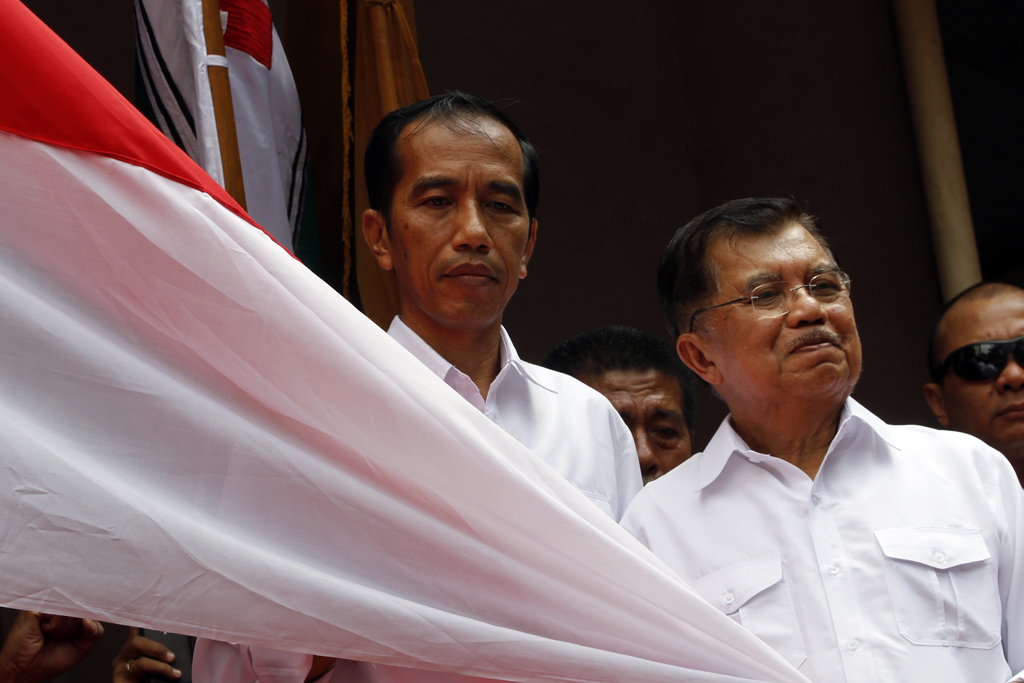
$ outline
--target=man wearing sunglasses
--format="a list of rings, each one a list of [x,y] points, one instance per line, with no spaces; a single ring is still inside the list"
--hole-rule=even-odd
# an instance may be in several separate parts
[[[680,358],[716,391],[731,411],[705,449],[646,487],[635,498],[621,523],[710,603],[763,640],[813,681],[855,683],[905,681],[1002,683],[1024,667],[1024,494],[1006,458],[972,436],[917,427],[889,426],[850,397],[861,371],[861,349],[850,297],[851,285],[811,217],[789,199],[745,199],[726,203],[699,216],[675,234],[662,258],[657,285]]]
[[[1024,480],[1024,377],[1024,291],[1011,285],[995,283],[981,283],[965,290],[946,305],[933,324],[929,340],[929,365],[933,381],[924,386],[925,398],[939,422],[944,426],[976,436],[1007,456],[1020,478]]]

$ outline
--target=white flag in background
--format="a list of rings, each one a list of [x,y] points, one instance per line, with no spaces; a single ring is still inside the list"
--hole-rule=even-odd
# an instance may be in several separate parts
[[[307,147],[298,97],[291,71],[273,23],[266,0],[220,0],[226,54],[248,213],[282,245],[293,251],[298,242],[304,200]],[[145,93],[160,129],[220,183],[224,181],[213,103],[207,73],[208,57],[204,36],[202,0],[136,0],[135,7],[138,65]]]

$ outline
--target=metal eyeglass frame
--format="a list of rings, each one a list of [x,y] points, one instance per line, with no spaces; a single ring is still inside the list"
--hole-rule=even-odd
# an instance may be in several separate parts
[[[762,284],[753,289],[750,295],[709,307],[697,310],[691,316],[689,330],[692,334],[695,320],[698,314],[726,306],[741,303],[750,303],[755,313],[761,313],[755,303],[758,296],[757,292],[764,288],[781,284],[788,284],[781,280]],[[833,269],[816,275],[810,279],[808,283],[784,290],[786,294],[796,292],[801,289],[807,289],[808,293],[816,300],[820,301],[815,295],[815,280],[826,275],[838,275],[842,288],[838,294],[844,293],[849,294],[851,281],[846,273],[837,269]],[[785,315],[792,309],[783,305],[785,310],[768,315],[759,315],[763,318],[776,317]],[[790,300],[787,295],[786,300]]]

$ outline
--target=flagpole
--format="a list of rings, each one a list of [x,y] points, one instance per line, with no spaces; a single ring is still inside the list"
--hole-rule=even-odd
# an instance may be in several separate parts
[[[899,34],[908,93],[917,144],[926,201],[931,220],[934,246],[943,298],[947,301],[967,287],[981,281],[982,277],[955,121],[952,101],[942,48],[941,38],[934,0],[897,0],[893,4]]]
[[[202,0],[204,34],[207,48],[207,69],[213,103],[224,178],[224,187],[228,192],[242,207],[246,208],[245,193],[230,85],[219,2],[219,0]]]
[[[375,52],[378,83],[378,90],[382,116],[399,108],[396,81],[391,56],[391,52],[386,4],[391,5],[390,1],[380,0],[368,0],[369,16],[373,34],[373,47]]]

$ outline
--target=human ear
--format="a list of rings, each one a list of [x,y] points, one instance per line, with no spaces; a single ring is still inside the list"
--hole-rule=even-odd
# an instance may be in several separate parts
[[[943,427],[949,427],[949,418],[944,403],[944,396],[942,386],[936,383],[928,383],[924,385],[924,392],[925,398],[937,420]]]
[[[706,339],[698,333],[691,332],[682,334],[677,338],[676,349],[680,358],[692,371],[709,384],[713,385],[721,383],[722,377],[719,369],[707,352],[709,345]]]
[[[530,224],[528,240],[524,250],[520,268],[519,279],[524,279],[527,274],[527,264],[531,257],[535,244],[537,236],[538,223],[537,219],[532,219]]]
[[[364,237],[371,251],[375,256],[380,267],[385,270],[391,270],[394,266],[391,252],[390,237],[388,233],[386,222],[380,211],[368,209],[364,212],[362,228]]]

